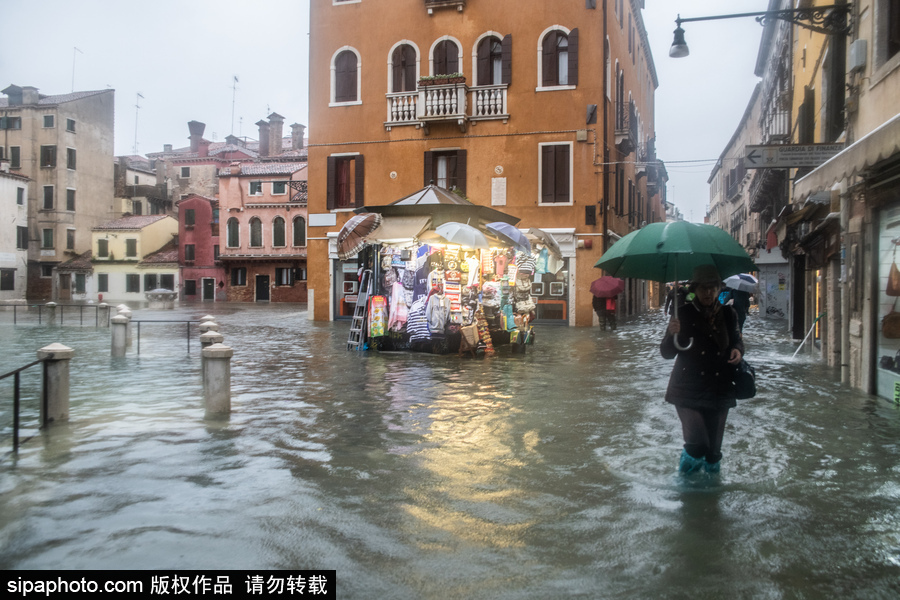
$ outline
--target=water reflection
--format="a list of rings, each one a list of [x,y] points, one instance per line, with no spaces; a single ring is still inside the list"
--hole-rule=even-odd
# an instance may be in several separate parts
[[[0,483],[0,566],[4,568],[283,568],[337,568],[341,598],[682,597],[698,593],[747,597],[896,597],[900,575],[900,447],[900,413],[889,404],[842,388],[832,372],[803,354],[791,360],[795,346],[775,327],[751,317],[747,330],[748,357],[760,373],[759,395],[732,411],[727,427],[722,475],[685,480],[676,474],[681,432],[674,410],[661,400],[672,363],[658,356],[663,317],[656,313],[612,331],[543,327],[525,356],[501,354],[488,360],[442,356],[346,352],[347,323],[312,323],[296,307],[219,306],[175,310],[179,318],[198,318],[212,309],[227,343],[234,348],[232,417],[225,421],[204,421],[198,343],[186,354],[183,328],[143,327],[140,355],[110,360],[108,329],[12,325],[0,319],[0,372],[31,361],[37,348],[58,341],[76,349],[72,379],[72,421],[26,443],[17,458],[4,453]],[[0,426],[9,431],[8,403],[1,405]],[[172,313],[142,312],[141,318],[172,318]]]

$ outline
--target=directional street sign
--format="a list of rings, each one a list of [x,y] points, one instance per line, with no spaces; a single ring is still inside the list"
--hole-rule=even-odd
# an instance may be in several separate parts
[[[745,145],[744,167],[749,168],[771,168],[780,169],[804,167],[817,167],[844,149],[844,144],[808,144],[804,145]]]

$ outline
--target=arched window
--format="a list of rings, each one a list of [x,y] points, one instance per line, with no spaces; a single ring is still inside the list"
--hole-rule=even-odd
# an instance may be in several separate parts
[[[439,75],[460,72],[459,65],[459,49],[454,41],[450,40],[442,40],[435,46],[432,57],[433,61],[433,75]]]
[[[617,76],[616,99],[616,129],[624,129],[627,125],[627,112],[625,102],[624,70],[618,70]]]
[[[578,85],[578,29],[574,29],[568,34],[561,30],[551,30],[546,33],[541,43],[541,84],[545,87]]]
[[[232,248],[236,248],[240,247],[240,228],[238,219],[234,217],[228,219],[227,224],[227,247]]]
[[[303,216],[298,215],[293,218],[293,246],[306,246],[306,222]]]
[[[273,232],[272,245],[275,247],[282,247],[286,246],[286,240],[285,221],[282,217],[278,216],[273,221]]]
[[[358,57],[352,50],[343,50],[336,55],[334,62],[334,102],[354,102],[358,100],[358,91],[357,87],[358,79]]]
[[[262,238],[262,223],[260,219],[255,217],[250,220],[250,247],[262,247],[263,243]]]
[[[511,77],[511,35],[505,36],[502,40],[498,37],[491,35],[480,40],[476,48],[476,66],[477,70],[476,77],[477,85],[482,86],[490,85],[509,84]]]
[[[404,92],[415,91],[417,86],[416,67],[416,51],[411,45],[403,44],[394,49],[391,57],[392,79],[392,92]]]

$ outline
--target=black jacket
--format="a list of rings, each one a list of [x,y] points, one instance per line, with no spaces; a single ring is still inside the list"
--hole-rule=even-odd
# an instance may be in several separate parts
[[[710,324],[695,304],[689,303],[679,307],[679,317],[682,332],[678,334],[679,344],[686,345],[691,337],[694,343],[688,350],[680,351],[675,348],[673,337],[666,332],[660,347],[661,355],[666,359],[676,358],[665,397],[666,401],[677,406],[702,410],[717,410],[734,407],[736,403],[733,388],[733,379],[736,367],[727,363],[733,349],[738,349],[743,355],[744,347],[736,313],[730,306],[720,306]]]

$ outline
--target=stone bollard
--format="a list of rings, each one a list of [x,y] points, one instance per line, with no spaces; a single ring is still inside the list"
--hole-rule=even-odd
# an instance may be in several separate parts
[[[206,333],[210,331],[218,332],[219,328],[219,325],[213,321],[200,322],[199,329],[202,334]]]
[[[215,317],[211,315],[207,314],[199,319],[200,322],[215,321]]]
[[[49,302],[45,304],[45,314],[46,324],[51,325],[55,324],[57,303],[53,302]]]
[[[201,348],[205,348],[213,344],[221,344],[224,340],[224,336],[216,331],[208,331],[200,335]]]
[[[126,345],[131,346],[133,341],[132,334],[132,325],[131,321],[132,317],[132,312],[127,307],[119,310],[118,316],[122,316],[127,319],[126,328]]]
[[[205,364],[206,360],[202,350],[214,344],[222,344],[224,340],[224,336],[215,331],[208,331],[200,335],[201,351],[201,373],[203,378],[204,389],[206,385],[205,378]]]
[[[108,321],[109,317],[109,313],[110,307],[106,302],[102,302],[97,305],[97,309],[98,313],[97,318],[98,324],[101,320]]]
[[[111,357],[124,357],[126,353],[128,318],[120,314],[112,318],[110,326],[111,330]]]
[[[54,343],[40,349],[37,353],[38,359],[47,359],[44,365],[46,372],[44,392],[46,399],[46,406],[41,406],[41,423],[46,424],[56,421],[68,420],[69,414],[70,380],[69,373],[69,362],[74,355],[74,350],[59,343]]]
[[[231,410],[231,375],[230,362],[234,352],[231,348],[220,343],[216,343],[202,349],[203,365],[204,399],[207,417],[219,415],[227,415]]]

